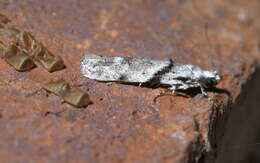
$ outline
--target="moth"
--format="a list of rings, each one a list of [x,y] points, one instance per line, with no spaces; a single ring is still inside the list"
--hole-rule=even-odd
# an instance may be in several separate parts
[[[179,90],[185,90],[191,88],[200,88],[203,95],[207,96],[206,89],[214,87],[219,81],[220,77],[216,71],[212,71],[204,70],[197,66],[189,64],[184,64],[176,63],[171,60],[153,60],[142,58],[118,57],[105,56],[101,56],[93,54],[86,54],[81,62],[81,66],[80,68],[81,72],[85,77],[99,81],[108,82],[133,83],[141,85],[144,84],[148,84],[152,86],[166,86],[170,90],[174,91]]]

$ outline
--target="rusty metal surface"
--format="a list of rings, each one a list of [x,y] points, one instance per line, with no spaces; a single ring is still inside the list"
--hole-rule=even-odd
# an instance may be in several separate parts
[[[7,25],[34,33],[34,37],[54,54],[62,57],[67,67],[61,71],[50,73],[38,68],[27,72],[18,72],[13,69],[1,58],[0,63],[0,162],[143,162],[193,162],[198,159],[202,151],[209,150],[208,141],[208,134],[210,130],[210,123],[220,116],[226,105],[240,93],[241,87],[252,73],[259,58],[257,29],[260,25],[258,18],[260,3],[256,0],[248,2],[241,0],[217,1],[205,0],[190,1],[166,0],[131,0],[127,1],[113,0],[85,0],[48,0],[44,1],[36,0],[1,0],[0,4],[1,14],[5,15],[12,21]],[[154,100],[165,89],[153,89],[119,84],[107,85],[82,77],[79,71],[79,63],[86,52],[102,55],[144,57],[154,59],[173,58],[179,62],[195,64],[206,69],[217,69],[223,77],[217,88],[229,90],[231,97],[222,92],[209,92],[212,102],[198,94],[191,98],[167,94]],[[58,76],[62,78],[90,94],[93,104],[83,109],[77,109],[61,101],[57,96],[47,93],[40,88],[42,83],[52,80]],[[219,109],[216,115],[214,109]]]

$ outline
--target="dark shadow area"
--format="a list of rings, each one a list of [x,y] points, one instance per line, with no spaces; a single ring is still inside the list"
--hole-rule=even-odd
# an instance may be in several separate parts
[[[202,93],[200,88],[198,87],[194,88],[190,88],[185,90],[177,90],[178,92],[188,95],[189,97],[193,97],[197,95],[197,94],[201,94]],[[207,93],[212,92],[222,94],[228,94],[226,95],[230,96],[230,92],[227,90],[214,87],[210,88],[205,89],[205,90]]]
[[[113,82],[107,81],[100,81],[98,82],[107,83],[114,83],[128,85],[143,87],[155,89],[158,88],[163,88],[167,89],[171,86],[167,85],[163,85],[158,83],[156,85],[155,79],[151,80],[153,81],[152,83],[148,82],[140,84],[140,83],[121,82],[117,82],[111,81]],[[199,87],[195,87],[193,88],[189,88],[185,90],[179,89],[175,91],[176,93],[174,94],[189,98],[194,97],[199,94],[202,94],[201,89]],[[210,88],[206,88],[205,91],[208,92],[212,92],[222,94],[228,94],[226,95],[230,96],[230,92],[227,90],[214,87]]]
[[[211,159],[205,159],[204,162],[225,163],[260,163],[260,85],[260,70],[258,69],[244,87],[243,86],[242,92],[238,98],[235,102],[231,107],[230,112],[224,113],[223,116],[227,116],[227,120],[223,123],[219,123],[216,127],[213,132],[215,139],[215,144],[211,152],[215,153],[213,158],[212,156]],[[217,117],[221,120],[222,117]]]

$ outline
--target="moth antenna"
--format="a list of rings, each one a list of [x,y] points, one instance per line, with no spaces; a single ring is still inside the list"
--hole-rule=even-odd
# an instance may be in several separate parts
[[[213,54],[217,55],[217,50],[213,45],[211,40],[213,39],[210,39],[209,34],[209,28],[208,23],[205,23],[204,26],[204,34],[208,43],[209,51]],[[212,60],[214,60],[214,55],[210,55],[210,60],[214,61]],[[212,66],[214,66],[214,62],[211,62]]]
[[[212,48],[212,46],[211,42],[209,38],[208,31],[208,23],[205,23],[204,26],[204,33],[206,38],[208,42],[210,47]]]

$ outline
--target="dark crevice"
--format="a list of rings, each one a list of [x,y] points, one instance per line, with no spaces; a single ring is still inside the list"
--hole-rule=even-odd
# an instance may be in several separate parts
[[[216,115],[216,121],[211,133],[210,136],[212,144],[213,145],[211,151],[207,154],[202,162],[205,163],[209,162],[216,163],[256,163],[260,162],[260,89],[259,85],[260,81],[260,69],[257,69],[250,79],[243,88],[241,93],[232,106],[226,106],[225,110],[226,112],[222,114]]]

